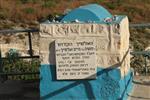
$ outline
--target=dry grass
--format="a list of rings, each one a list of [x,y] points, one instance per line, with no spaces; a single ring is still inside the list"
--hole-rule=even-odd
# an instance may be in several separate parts
[[[44,19],[51,15],[52,16],[54,16],[56,14],[61,14],[63,13],[65,9],[73,9],[82,5],[83,5],[91,3],[98,3],[105,7],[106,8],[113,14],[125,14],[129,16],[130,21],[135,23],[144,22],[150,22],[150,17],[149,19],[150,11],[150,1],[148,0],[0,0],[0,19],[2,20],[6,20],[6,19],[10,20],[14,22],[19,22],[31,24],[33,21],[38,21],[42,19]],[[29,2],[24,2],[24,1],[28,1]]]

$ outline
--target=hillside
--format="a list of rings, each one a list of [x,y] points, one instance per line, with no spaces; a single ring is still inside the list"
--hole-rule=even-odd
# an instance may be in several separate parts
[[[88,4],[91,3],[97,3],[103,6],[109,10],[113,15],[119,14],[124,15],[128,15],[130,22],[135,23],[137,23],[150,22],[149,13],[150,15],[150,0],[0,0],[0,29],[9,28],[13,27],[12,26],[31,27],[35,27],[39,24],[38,23],[48,18],[51,19],[55,17],[57,15],[61,15],[67,10],[73,9],[82,5]]]

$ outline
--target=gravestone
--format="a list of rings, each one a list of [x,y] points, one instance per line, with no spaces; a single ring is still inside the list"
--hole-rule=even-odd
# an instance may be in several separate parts
[[[101,6],[94,4],[89,4],[91,5],[82,6],[72,11],[66,15],[59,21],[47,23],[40,23],[40,55],[41,63],[40,74],[41,78],[40,85],[40,91],[41,99],[51,100],[65,99],[77,99],[81,100],[86,99],[115,100],[120,99],[125,99],[128,97],[125,93],[130,91],[132,86],[132,72],[130,68],[130,63],[129,40],[129,25],[127,16],[113,16],[105,9]],[[77,92],[80,91],[80,93]]]

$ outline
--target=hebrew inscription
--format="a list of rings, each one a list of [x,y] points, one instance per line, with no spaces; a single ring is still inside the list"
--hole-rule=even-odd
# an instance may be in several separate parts
[[[53,37],[53,36],[57,37],[72,36],[76,35],[83,36],[107,36],[107,33],[106,32],[102,32],[104,31],[104,27],[103,25],[95,24],[47,24],[49,25],[45,24],[42,24],[40,27],[40,36],[43,37]]]
[[[57,78],[58,80],[62,80],[67,79],[67,80],[72,79],[92,79],[96,78],[96,46],[95,41],[94,39],[90,39],[74,40],[66,40],[58,39],[60,40],[56,40],[55,43],[56,61],[56,68]]]

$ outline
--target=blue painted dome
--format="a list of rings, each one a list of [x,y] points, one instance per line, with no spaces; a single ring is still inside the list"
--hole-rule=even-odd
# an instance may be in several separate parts
[[[73,10],[62,18],[61,22],[65,21],[67,22],[71,22],[77,20],[85,22],[88,21],[101,21],[105,19],[103,18],[112,17],[112,16],[106,9],[99,5],[95,4],[91,4],[83,6],[82,6]]]

